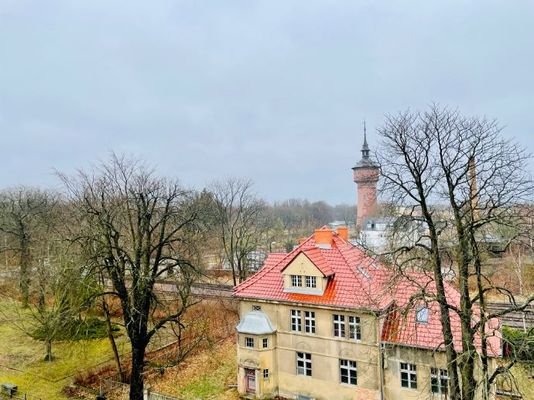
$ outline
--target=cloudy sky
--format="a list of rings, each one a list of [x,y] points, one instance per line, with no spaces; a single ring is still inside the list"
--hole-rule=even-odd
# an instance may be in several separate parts
[[[1,146],[0,187],[19,185],[58,186],[53,169],[68,172],[106,158],[111,151],[143,157],[163,175],[176,176],[189,186],[201,187],[215,179],[236,176],[253,178],[257,192],[266,199],[304,198],[339,203],[355,202],[355,189],[350,169],[360,157],[362,121],[366,119],[371,147],[376,139],[374,132],[389,112],[423,108],[433,102],[458,108],[465,114],[495,117],[505,128],[502,134],[519,142],[528,150],[534,152],[534,1],[313,1],[267,0],[215,1],[0,0],[0,142]]]

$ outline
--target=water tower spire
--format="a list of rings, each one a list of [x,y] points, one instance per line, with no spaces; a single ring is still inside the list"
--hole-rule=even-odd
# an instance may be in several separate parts
[[[377,184],[379,177],[379,167],[370,158],[370,151],[367,140],[366,124],[364,120],[363,124],[364,138],[363,145],[361,150],[362,154],[361,160],[352,168],[353,172],[353,179],[357,186],[357,212],[356,225],[361,228],[364,219],[374,214],[376,210],[377,200]]]

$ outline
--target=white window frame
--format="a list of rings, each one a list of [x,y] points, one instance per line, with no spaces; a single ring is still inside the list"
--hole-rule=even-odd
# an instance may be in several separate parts
[[[296,375],[305,376],[312,376],[312,358],[311,353],[300,352],[296,352]]]
[[[269,347],[268,342],[268,338],[263,338],[262,341],[262,348],[264,348],[264,349]]]
[[[345,315],[341,314],[333,314],[333,336],[336,337],[345,338]]]
[[[314,276],[305,276],[305,282],[306,288],[316,288],[317,286],[317,278]]]
[[[413,389],[417,389],[417,366],[414,364],[402,362],[400,364],[400,371],[401,387],[406,388]]]
[[[349,339],[359,341],[361,341],[361,330],[360,317],[351,315],[349,315],[348,318],[348,327]]]
[[[294,287],[302,287],[302,276],[300,275],[290,275],[291,281],[291,286]]]
[[[449,378],[447,369],[442,369],[431,367],[431,371],[430,375],[431,379],[431,393],[442,394],[444,395],[448,394],[448,390]]]
[[[290,330],[293,332],[300,332],[302,331],[302,327],[301,314],[302,316],[301,310],[293,309],[291,309],[290,314]]]
[[[304,311],[304,332],[310,334],[315,334],[316,330],[315,316],[315,312],[313,311]]]
[[[264,380],[268,380],[269,378],[269,369],[263,369],[263,378]]]
[[[339,360],[340,376],[340,382],[343,384],[353,385],[357,385],[357,362],[352,360],[341,359]],[[345,381],[343,380],[345,376]]]

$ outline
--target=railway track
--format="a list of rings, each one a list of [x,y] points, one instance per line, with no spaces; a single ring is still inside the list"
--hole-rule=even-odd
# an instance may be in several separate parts
[[[194,283],[191,289],[191,293],[196,296],[206,298],[231,298],[233,293],[233,286],[231,285],[218,284],[204,283]],[[176,284],[172,281],[166,281],[158,281],[155,285],[155,290],[160,292],[167,293],[176,293]]]
[[[506,314],[500,317],[501,325],[503,325],[519,329],[529,329],[534,328],[534,304],[532,304],[523,311],[514,311]],[[511,307],[512,305],[508,303],[487,303],[487,307],[488,311],[492,313],[499,312],[503,311]]]

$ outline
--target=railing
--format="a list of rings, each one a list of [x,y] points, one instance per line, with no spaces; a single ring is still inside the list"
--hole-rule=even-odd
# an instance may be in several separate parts
[[[25,393],[18,393],[10,395],[5,393],[0,393],[0,399],[4,399],[23,400],[42,400],[38,397],[28,395]]]
[[[151,391],[149,390],[145,390],[145,400],[181,400],[181,399],[160,393]]]
[[[107,400],[124,399],[128,399],[129,388],[129,384],[125,383],[109,378],[101,380],[100,394],[104,394]],[[182,400],[182,399],[165,394],[153,391],[148,388],[144,388],[144,400]]]

